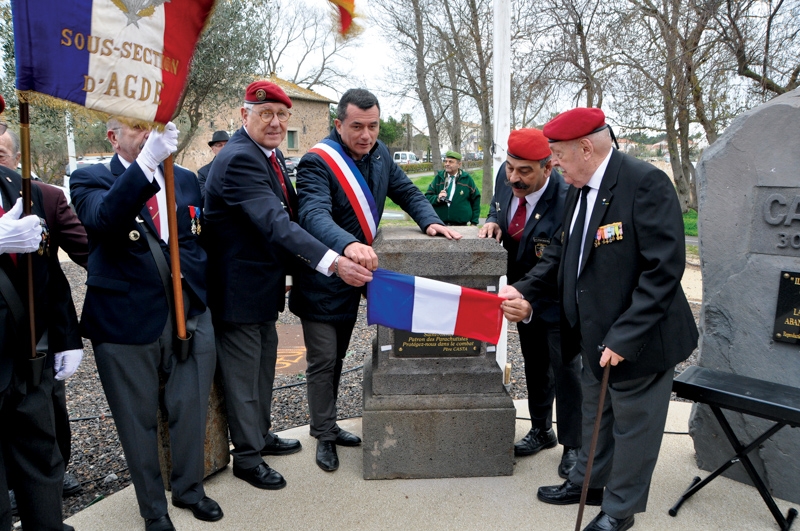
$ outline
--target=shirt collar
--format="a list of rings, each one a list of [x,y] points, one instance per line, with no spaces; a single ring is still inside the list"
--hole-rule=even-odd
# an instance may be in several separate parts
[[[547,188],[549,184],[550,177],[549,175],[543,186],[538,190],[524,197],[526,201],[530,206],[535,206],[543,195]]]
[[[599,190],[605,172],[610,160],[613,151],[613,147],[595,171],[591,178],[587,184],[591,189]]]
[[[268,159],[271,158],[272,154],[274,151],[274,149],[268,149],[264,147],[254,140],[252,138],[247,130],[245,126],[241,127],[245,132],[246,135],[264,152]]]

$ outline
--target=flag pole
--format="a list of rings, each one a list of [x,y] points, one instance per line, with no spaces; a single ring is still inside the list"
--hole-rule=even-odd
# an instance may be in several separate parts
[[[180,264],[179,236],[177,226],[176,197],[174,179],[174,164],[172,153],[164,162],[164,174],[167,209],[169,241],[175,316],[177,337],[182,340],[187,340],[187,336],[182,288]]]
[[[33,264],[31,252],[20,255],[26,268],[28,315],[29,319],[28,324],[29,331],[31,371],[31,382],[35,388],[40,382],[46,355],[37,353],[36,329],[33,279]],[[20,137],[22,156],[22,191],[23,215],[31,215],[31,159],[29,103],[20,98],[19,105]]]

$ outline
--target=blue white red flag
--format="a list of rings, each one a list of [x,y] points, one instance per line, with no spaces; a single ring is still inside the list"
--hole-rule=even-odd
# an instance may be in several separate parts
[[[319,155],[332,171],[347,197],[356,215],[368,245],[371,245],[377,233],[377,228],[379,221],[376,203],[366,181],[350,156],[346,154],[340,144],[325,138],[319,143],[312,147],[309,151]]]
[[[143,121],[165,123],[172,118],[187,80],[191,59],[200,34],[213,8],[214,0],[12,0],[18,91],[30,91],[66,100],[97,111]]]
[[[367,324],[379,324],[387,327],[419,333],[429,333],[455,335],[496,344],[500,337],[503,321],[503,316],[500,306],[503,299],[494,294],[430,279],[397,273],[379,268],[373,272],[373,280],[367,284]]]

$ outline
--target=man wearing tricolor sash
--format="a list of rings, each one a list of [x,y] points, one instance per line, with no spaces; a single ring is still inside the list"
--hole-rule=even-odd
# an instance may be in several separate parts
[[[385,199],[389,197],[409,214],[429,236],[442,235],[449,239],[460,239],[460,234],[444,226],[425,197],[393,161],[386,146],[378,140],[380,107],[376,97],[365,89],[349,89],[338,104],[334,131],[302,158],[297,171],[299,224],[330,248],[373,271],[378,267],[378,258],[371,246],[383,211]],[[346,285],[341,279],[301,271],[294,279],[294,286],[290,298],[290,311],[301,317],[307,354],[308,399],[311,419],[310,432],[317,440],[316,462],[323,470],[334,471],[340,466],[335,446],[357,446],[362,442],[360,438],[339,428],[336,422],[336,401],[341,370],[357,315],[362,290]]]
[[[278,147],[286,136],[292,102],[278,84],[264,80],[251,83],[246,90],[241,113],[243,124],[214,161],[206,183],[205,223],[204,232],[209,252],[209,303],[214,313],[217,350],[224,387],[231,439],[234,475],[260,489],[277,490],[286,486],[285,478],[263,461],[262,456],[288,455],[302,450],[299,440],[281,438],[271,432],[271,404],[278,343],[276,321],[285,304],[286,274],[297,275],[300,269],[314,275],[337,276],[353,286],[361,286],[372,278],[371,272],[321,243],[297,224],[297,197],[284,167],[283,156]]]

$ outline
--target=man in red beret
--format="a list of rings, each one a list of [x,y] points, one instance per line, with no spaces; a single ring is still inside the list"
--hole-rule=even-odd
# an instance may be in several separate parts
[[[564,484],[539,488],[538,497],[542,502],[561,505],[579,503],[588,460],[588,449],[594,426],[604,368],[610,363],[610,376],[586,503],[603,506],[601,512],[583,531],[621,531],[634,526],[634,514],[645,511],[652,476],[661,443],[676,364],[688,357],[697,345],[698,332],[680,283],[685,264],[685,242],[680,205],[671,181],[660,169],[611,148],[613,137],[601,109],[576,108],[559,115],[544,126],[544,135],[550,140],[554,165],[572,186],[567,195],[561,247],[548,247],[538,264],[523,279],[501,290],[504,311],[509,320],[520,321],[540,314],[546,297],[560,297],[562,302],[561,321],[562,354],[565,362],[579,355],[582,361],[581,381],[583,392],[583,445],[576,464]]]
[[[287,484],[284,478],[263,461],[262,456],[291,454],[302,450],[299,440],[281,438],[271,432],[271,404],[278,343],[276,321],[285,304],[286,275],[307,268],[328,277],[336,272],[348,285],[361,286],[373,277],[370,271],[329,249],[297,224],[297,197],[285,169],[283,156],[278,148],[286,135],[292,102],[277,84],[267,81],[256,81],[247,87],[241,114],[243,125],[231,138],[215,160],[207,179],[203,230],[209,253],[209,304],[213,311],[220,371],[222,375],[231,437],[234,475],[261,489],[281,489]]]
[[[487,222],[478,233],[479,237],[496,238],[508,251],[507,277],[510,284],[516,282],[535,266],[549,245],[560,247],[561,230],[568,187],[558,171],[553,171],[550,146],[542,131],[537,129],[521,129],[509,133],[507,160],[499,169]],[[542,312],[527,322],[517,324],[525,367],[531,430],[514,448],[515,456],[528,456],[561,443],[564,447],[558,473],[565,480],[575,463],[581,442],[581,414],[580,361],[576,358],[562,364],[560,340],[559,303],[557,298],[551,296],[543,306]],[[557,405],[558,439],[552,428],[553,399]]]

